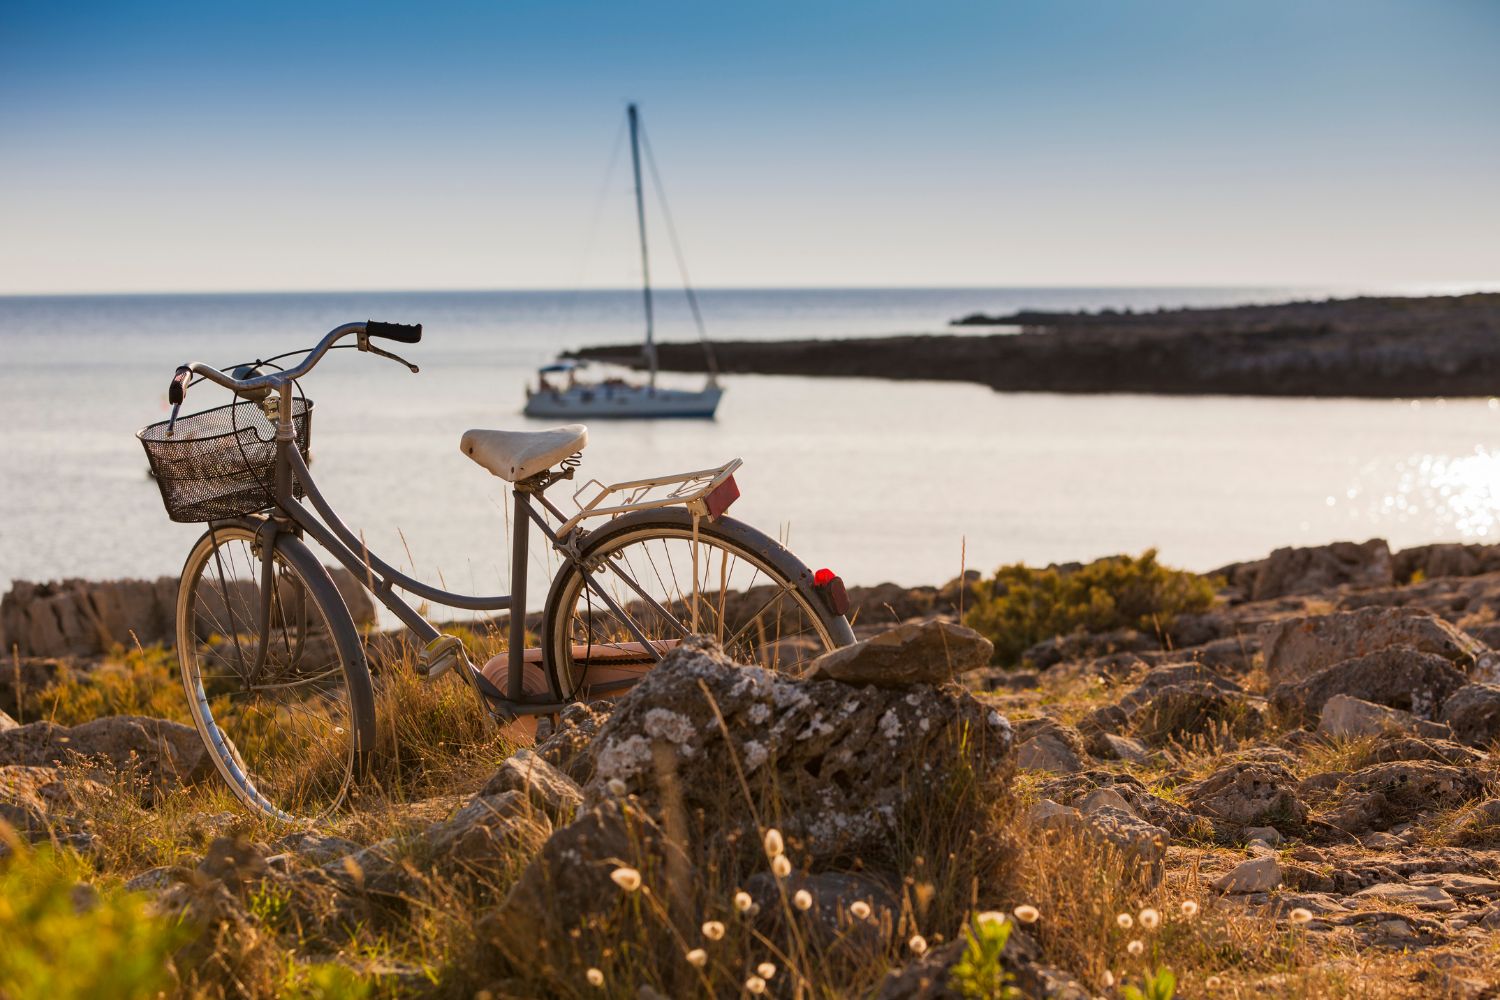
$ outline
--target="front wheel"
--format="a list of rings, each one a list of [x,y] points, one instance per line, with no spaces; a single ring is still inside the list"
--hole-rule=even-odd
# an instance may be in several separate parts
[[[825,604],[813,585],[813,573],[784,546],[748,525],[726,518],[697,521],[683,508],[663,508],[626,514],[588,536],[579,555],[595,586],[588,586],[576,563],[566,564],[553,582],[546,608],[546,665],[553,696],[563,700],[612,690],[637,678],[656,661],[642,637],[661,653],[692,633],[714,637],[734,660],[798,674],[821,653],[854,641],[848,621]],[[612,600],[618,611],[602,598],[600,591]]]
[[[373,689],[357,631],[332,579],[310,550],[290,533],[268,534],[266,521],[246,519],[215,523],[196,543],[184,565],[176,607],[176,634],[180,671],[194,722],[219,771],[241,802],[268,817],[284,821],[325,816],[348,798],[364,773],[375,734]]]

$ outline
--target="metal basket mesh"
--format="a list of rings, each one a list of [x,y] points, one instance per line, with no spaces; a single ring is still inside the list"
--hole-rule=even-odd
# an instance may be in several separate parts
[[[255,403],[241,401],[178,418],[169,438],[167,420],[151,425],[138,432],[170,519],[181,522],[202,522],[244,515],[274,507],[275,427]],[[298,446],[304,458],[308,455],[312,401],[299,397],[293,400],[293,419]],[[302,483],[293,481],[294,496],[303,496]]]

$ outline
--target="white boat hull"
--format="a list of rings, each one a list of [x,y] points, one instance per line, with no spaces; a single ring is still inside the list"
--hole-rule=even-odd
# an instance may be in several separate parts
[[[536,418],[603,419],[713,418],[723,390],[718,385],[710,385],[699,391],[659,388],[634,385],[600,385],[578,384],[564,388],[529,391],[524,414]]]

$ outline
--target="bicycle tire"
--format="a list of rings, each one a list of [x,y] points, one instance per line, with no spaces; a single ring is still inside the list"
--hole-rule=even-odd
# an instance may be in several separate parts
[[[818,643],[799,664],[809,663],[813,655],[855,641],[848,619],[830,609],[813,585],[814,573],[786,547],[753,527],[730,518],[702,519],[696,525],[700,544],[734,556],[763,575],[767,585],[774,585],[805,618]],[[553,698],[570,701],[584,686],[592,663],[578,667],[576,651],[580,628],[575,615],[579,600],[589,600],[578,565],[569,561],[554,577],[545,607],[546,639],[544,643],[545,673]],[[600,567],[605,558],[642,543],[664,538],[692,546],[693,516],[684,508],[660,508],[624,514],[587,536],[578,554],[586,565]],[[732,615],[724,609],[727,601],[719,603],[717,618],[710,613],[708,623],[727,629]],[[737,643],[725,651],[741,659],[754,659],[756,651]],[[761,600],[725,587],[723,591],[748,601],[753,609]],[[794,669],[798,664],[776,660],[763,664],[775,669]],[[778,647],[797,637],[777,632]],[[628,611],[629,593],[619,602]],[[782,619],[782,608],[776,608],[778,624]],[[623,632],[615,638],[629,640]]]
[[[215,523],[197,540],[184,564],[176,604],[176,633],[179,670],[194,723],[218,771],[240,801],[263,816],[283,821],[317,819],[342,805],[366,777],[375,740],[374,690],[357,628],[328,571],[300,539],[283,531],[275,536],[273,589],[269,613],[260,600],[265,590],[259,558],[264,519],[240,518]],[[342,764],[342,775],[319,775],[301,770],[325,760]],[[265,612],[271,619],[263,633],[247,631]],[[249,750],[258,740],[263,749]]]

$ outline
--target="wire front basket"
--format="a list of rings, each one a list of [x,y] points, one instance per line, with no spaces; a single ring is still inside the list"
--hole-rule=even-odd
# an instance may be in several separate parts
[[[274,486],[276,449],[275,426],[255,403],[241,401],[178,418],[168,437],[168,421],[153,424],[138,432],[171,521],[202,522],[245,515],[276,506]],[[308,455],[312,402],[302,397],[293,399],[293,420],[298,447],[305,459]],[[294,481],[294,496],[303,496],[302,483]]]

